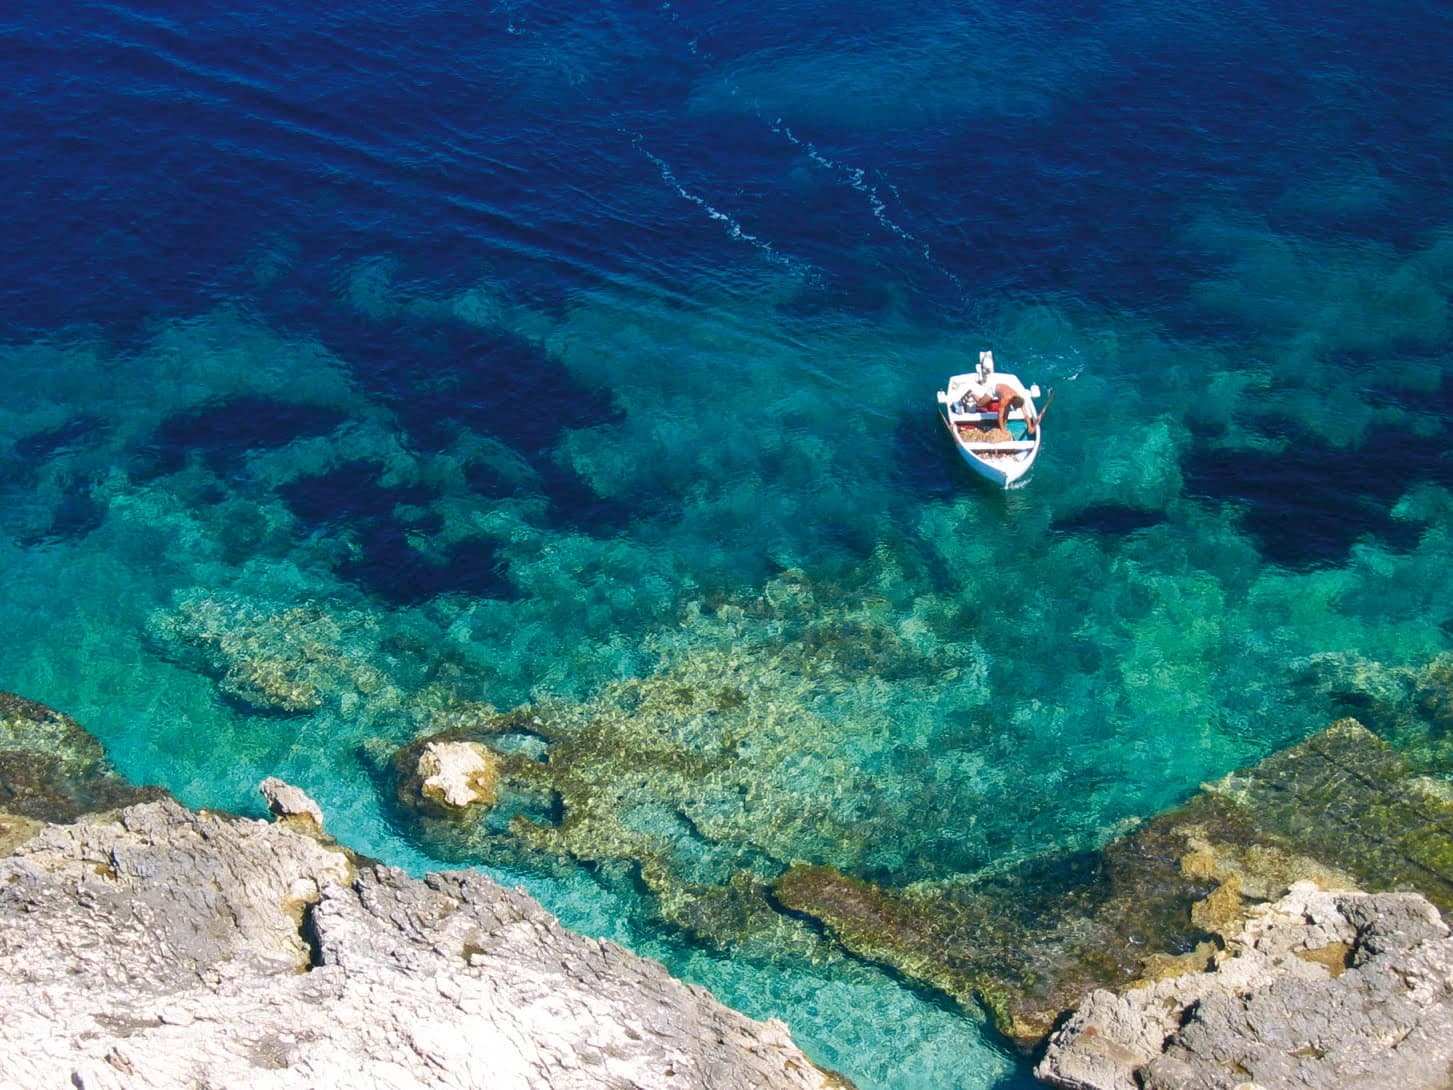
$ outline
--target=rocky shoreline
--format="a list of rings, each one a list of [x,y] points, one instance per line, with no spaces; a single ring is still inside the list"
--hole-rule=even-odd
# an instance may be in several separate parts
[[[796,868],[777,880],[773,895],[789,910],[816,920],[856,955],[887,965],[968,1005],[980,1001],[991,1009],[1002,1032],[1028,1051],[1037,1047],[1066,1011],[1095,989],[1121,990],[1176,974],[1203,970],[1257,906],[1278,900],[1300,880],[1331,890],[1418,891],[1443,913],[1453,909],[1453,804],[1442,781],[1422,776],[1402,755],[1350,718],[1254,766],[1207,785],[1193,798],[1096,852],[1034,863],[986,879],[885,888],[822,867]]]
[[[1246,770],[1209,784],[1193,799],[1096,852],[1061,862],[1053,880],[1045,880],[1043,863],[985,881],[886,889],[817,867],[790,871],[774,887],[780,903],[821,923],[848,948],[960,1000],[989,1006],[1001,1030],[1028,1052],[1050,1043],[1035,1072],[1045,1082],[1072,1090],[1323,1090],[1330,1086],[1442,1090],[1453,1085],[1453,941],[1439,913],[1453,909],[1453,803],[1444,780],[1426,776],[1355,720],[1346,719]]]
[[[0,698],[0,768],[30,767],[26,780],[6,778],[0,816],[0,1040],[0,1088],[104,1090],[236,1086],[257,1090],[330,1087],[661,1088],[832,1090],[851,1085],[805,1058],[781,1023],[750,1020],[617,945],[568,933],[532,899],[471,873],[441,873],[421,880],[355,856],[323,834],[307,797],[274,780],[266,788],[276,822],[190,811],[168,798],[129,788],[111,774],[95,745],[69,717],[9,695]],[[88,789],[36,772],[84,772]]]
[[[1247,1090],[1251,1087],[1305,1090],[1438,1090],[1453,1084],[1453,937],[1435,908],[1419,894],[1326,892],[1303,882],[1274,904],[1256,907],[1242,928],[1227,936],[1205,971],[1182,974],[1114,993],[1098,990],[1053,1035],[1035,1074],[1052,1085],[1070,1090]]]
[[[330,1086],[667,1087],[847,1087],[847,1081],[810,1063],[779,1023],[755,1023],[616,945],[571,935],[531,899],[470,873],[441,873],[420,880],[354,855],[322,832],[322,816],[306,796],[275,779],[262,785],[274,822],[188,811],[160,791],[130,787],[112,773],[98,744],[66,715],[0,693],[0,1000],[12,1014],[0,1023],[0,1087]],[[1453,1085],[1453,937],[1440,914],[1453,910],[1453,802],[1444,779],[1427,776],[1354,720],[1342,720],[1305,742],[1208,786],[1195,798],[1096,852],[975,881],[884,888],[826,867],[796,867],[748,892],[759,913],[817,928],[820,938],[975,1008],[986,1006],[1008,1038],[1039,1055],[1038,1078],[1068,1090],[1373,1090],[1444,1090]],[[489,818],[512,755],[490,747],[508,717],[414,741],[392,761],[401,804],[450,829]]]

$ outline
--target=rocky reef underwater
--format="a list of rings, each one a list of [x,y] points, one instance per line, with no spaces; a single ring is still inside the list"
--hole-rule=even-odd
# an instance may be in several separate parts
[[[652,734],[657,748],[639,746],[632,775],[604,760],[605,775],[580,777],[577,762],[602,744],[588,722],[554,721],[546,708],[464,722],[401,749],[392,764],[399,804],[426,840],[476,854],[486,838],[501,850],[639,864],[638,879],[657,895],[663,915],[698,938],[748,950],[766,943],[812,957],[814,945],[833,944],[951,998],[971,1012],[986,1007],[1000,1031],[1026,1052],[1043,1052],[1036,1073],[1050,1084],[1080,1090],[1356,1086],[1445,1087],[1453,1070],[1453,941],[1440,915],[1453,909],[1453,794],[1445,768],[1423,767],[1350,717],[1335,722],[1306,741],[1205,786],[1193,799],[1094,850],[1035,860],[991,874],[889,885],[863,877],[863,867],[796,862],[770,873],[742,866],[712,885],[674,842],[635,823],[656,761],[672,768],[667,786],[699,837],[758,861],[771,858],[769,845],[741,834],[759,823],[713,823],[692,809],[721,790],[719,761]],[[1447,660],[1397,679],[1433,724],[1418,754],[1431,757],[1446,727]],[[754,798],[753,780],[738,773],[743,800]]]
[[[1039,1059],[1040,1078],[1066,1088],[1446,1086],[1453,1057],[1453,951],[1441,915],[1453,907],[1453,656],[1397,669],[1339,654],[1296,663],[1300,684],[1356,715],[1204,787],[1185,802],[1149,820],[1129,820],[1099,843],[984,862],[983,842],[961,833],[968,808],[984,812],[979,837],[994,836],[992,768],[965,746],[972,770],[945,759],[943,723],[977,731],[962,702],[988,686],[989,663],[977,643],[947,641],[931,601],[917,608],[922,640],[885,593],[817,587],[788,571],[754,597],[695,602],[648,646],[653,667],[573,701],[550,695],[504,711],[466,693],[447,670],[413,670],[406,643],[368,620],[310,605],[270,611],[224,595],[183,595],[148,626],[153,648],[214,681],[226,698],[284,717],[346,713],[366,736],[358,749],[392,818],[435,858],[545,873],[590,872],[638,895],[659,924],[738,959],[871,962],[992,1021],[1005,1038]],[[72,808],[109,809],[129,801],[120,789],[87,787]],[[916,719],[891,714],[904,692],[915,693]],[[58,768],[93,769],[100,756],[88,759],[48,757]],[[944,808],[954,782],[979,792]]]

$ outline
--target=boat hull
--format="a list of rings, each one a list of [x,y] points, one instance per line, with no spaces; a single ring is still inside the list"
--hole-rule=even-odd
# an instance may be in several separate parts
[[[997,487],[1011,489],[1023,483],[1032,469],[1039,451],[1039,440],[1037,435],[1029,449],[1009,455],[981,456],[973,451],[962,438],[954,425],[945,420],[950,435],[964,462],[977,474]]]
[[[1011,489],[1024,484],[1038,456],[1042,438],[1042,427],[1029,435],[1024,413],[1018,410],[1008,413],[1005,420],[1012,438],[1001,442],[987,441],[981,429],[998,425],[997,412],[982,412],[963,409],[964,382],[971,376],[954,376],[947,389],[938,393],[939,415],[964,462],[978,475],[998,488]]]

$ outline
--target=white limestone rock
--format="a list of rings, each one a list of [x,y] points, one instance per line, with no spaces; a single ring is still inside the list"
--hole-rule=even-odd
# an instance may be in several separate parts
[[[455,742],[432,742],[425,746],[420,755],[417,768],[423,795],[452,809],[461,810],[478,803],[491,806],[497,801],[498,779],[497,759],[484,745],[470,741]]]
[[[275,777],[270,777],[263,780],[258,788],[267,802],[271,813],[280,818],[298,818],[311,819],[319,832],[323,830],[323,814],[317,803],[302,790]]]
[[[1453,938],[1434,906],[1418,895],[1322,891],[1302,882],[1281,900],[1254,913],[1208,972],[1185,974],[1117,994],[1095,991],[1053,1036],[1035,1074],[1049,1084],[1069,1090],[1259,1090],[1446,1090],[1453,1082]]]
[[[529,897],[471,873],[434,874],[421,881],[392,868],[361,865],[341,849],[277,824],[193,813],[167,799],[66,825],[46,825],[0,860],[0,1080],[2,1089],[156,1090],[208,1086],[274,1090],[477,1087],[505,1090],[665,1090],[669,1088],[823,1090],[848,1084],[815,1066],[795,1047],[782,1023],[751,1021],[615,944],[571,935]]]

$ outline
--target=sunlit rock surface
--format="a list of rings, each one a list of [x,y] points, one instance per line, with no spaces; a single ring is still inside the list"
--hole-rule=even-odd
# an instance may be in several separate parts
[[[528,897],[463,873],[433,875],[421,882],[392,869],[358,864],[342,851],[276,825],[196,814],[166,800],[122,810],[118,817],[41,828],[0,864],[0,1038],[8,1085],[111,1087],[226,1085],[313,1087],[341,1083],[406,1087],[825,1087],[845,1085],[814,1067],[793,1045],[783,1025],[754,1023],[615,945],[569,934]]]
[[[303,832],[311,834],[323,832],[324,819],[320,808],[305,792],[275,777],[269,777],[261,782],[259,789],[267,803],[270,813],[282,821]]]
[[[498,780],[497,759],[486,747],[474,742],[436,742],[425,745],[417,763],[416,772],[420,781],[419,791],[423,797],[449,809],[462,810],[474,805],[492,806],[498,798]]]
[[[192,812],[165,798],[60,824],[0,813],[0,1045],[0,1087],[172,1088],[184,1086],[275,1088],[338,1086],[553,1088],[619,1087],[824,1088],[848,1085],[808,1062],[780,1023],[755,1023],[616,945],[570,934],[530,898],[475,875],[448,872],[420,880],[357,858],[322,835],[307,797],[276,780],[267,789],[277,824]],[[84,772],[99,764],[100,750],[73,722],[30,703],[5,696],[7,744],[39,743],[56,751],[50,766]],[[121,799],[93,786],[90,797]],[[31,739],[20,718],[38,728]]]
[[[1054,1035],[1035,1074],[1052,1085],[1073,1090],[1232,1090],[1253,1085],[1261,1090],[1444,1090],[1453,1078],[1453,938],[1431,903],[1417,894],[1331,893],[1304,883],[1273,905],[1260,906],[1214,958],[1210,971],[1187,973],[1115,994],[1096,990]]]

